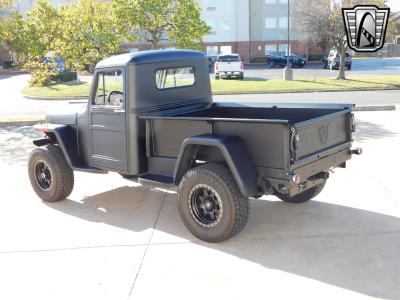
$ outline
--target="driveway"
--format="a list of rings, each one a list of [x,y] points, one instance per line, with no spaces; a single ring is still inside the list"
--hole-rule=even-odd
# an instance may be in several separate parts
[[[0,212],[0,299],[189,299],[203,299],[207,297],[222,299],[400,299],[400,204],[398,194],[398,150],[400,146],[400,112],[356,112],[357,132],[354,146],[363,146],[365,154],[352,158],[347,169],[336,169],[323,192],[313,201],[300,205],[287,204],[270,196],[251,201],[250,219],[244,230],[235,238],[220,244],[207,244],[191,236],[182,223],[176,210],[176,191],[145,187],[123,179],[118,174],[98,175],[75,172],[75,190],[68,199],[57,203],[42,203],[31,190],[26,169],[27,156],[32,147],[30,140],[38,136],[30,127],[0,127],[0,197],[2,205]]]

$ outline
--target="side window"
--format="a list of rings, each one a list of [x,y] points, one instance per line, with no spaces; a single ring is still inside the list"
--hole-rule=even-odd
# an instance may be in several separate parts
[[[185,67],[183,68],[176,68],[160,69],[156,71],[155,79],[157,88],[161,90],[164,89],[174,88],[194,85],[195,80],[194,69],[193,67]]]
[[[114,70],[110,71],[106,71],[98,73],[97,80],[97,88],[95,98],[93,104],[97,105],[114,106],[122,107],[124,99],[123,88],[123,72],[120,70]]]

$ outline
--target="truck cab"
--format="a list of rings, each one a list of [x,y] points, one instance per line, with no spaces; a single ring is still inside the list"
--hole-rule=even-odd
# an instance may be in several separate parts
[[[185,50],[164,50],[123,54],[102,60],[96,65],[89,100],[83,105],[71,105],[64,110],[48,113],[45,122],[35,127],[44,133],[44,138],[32,141],[38,147],[31,152],[28,165],[29,177],[34,190],[43,201],[59,201],[68,197],[74,186],[74,171],[97,173],[117,172],[127,179],[147,185],[178,188],[178,205],[181,218],[189,230],[198,238],[210,242],[220,242],[238,233],[246,224],[249,210],[248,199],[272,194],[287,202],[300,203],[310,200],[321,192],[329,176],[329,170],[335,167],[344,167],[353,154],[361,154],[361,149],[351,149],[352,133],[355,129],[354,120],[351,110],[353,106],[340,104],[322,105],[267,104],[247,105],[236,103],[214,103],[212,97],[207,57],[201,52]]]

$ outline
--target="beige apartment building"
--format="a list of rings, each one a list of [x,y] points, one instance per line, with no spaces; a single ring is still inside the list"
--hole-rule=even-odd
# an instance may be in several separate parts
[[[210,55],[214,55],[220,53],[238,53],[245,62],[249,62],[252,58],[263,56],[269,51],[287,51],[288,45],[287,39],[288,23],[288,0],[198,0],[202,10],[202,18],[212,29],[210,34],[205,37],[204,42],[205,51]],[[303,55],[318,51],[315,47],[311,47],[306,40],[291,30],[290,51]],[[291,5],[297,0],[290,0]]]

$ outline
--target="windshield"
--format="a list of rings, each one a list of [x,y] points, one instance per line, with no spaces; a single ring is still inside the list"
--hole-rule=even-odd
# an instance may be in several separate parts
[[[224,56],[219,56],[217,60],[219,62],[240,62],[240,60],[239,56],[235,55],[228,55]]]

